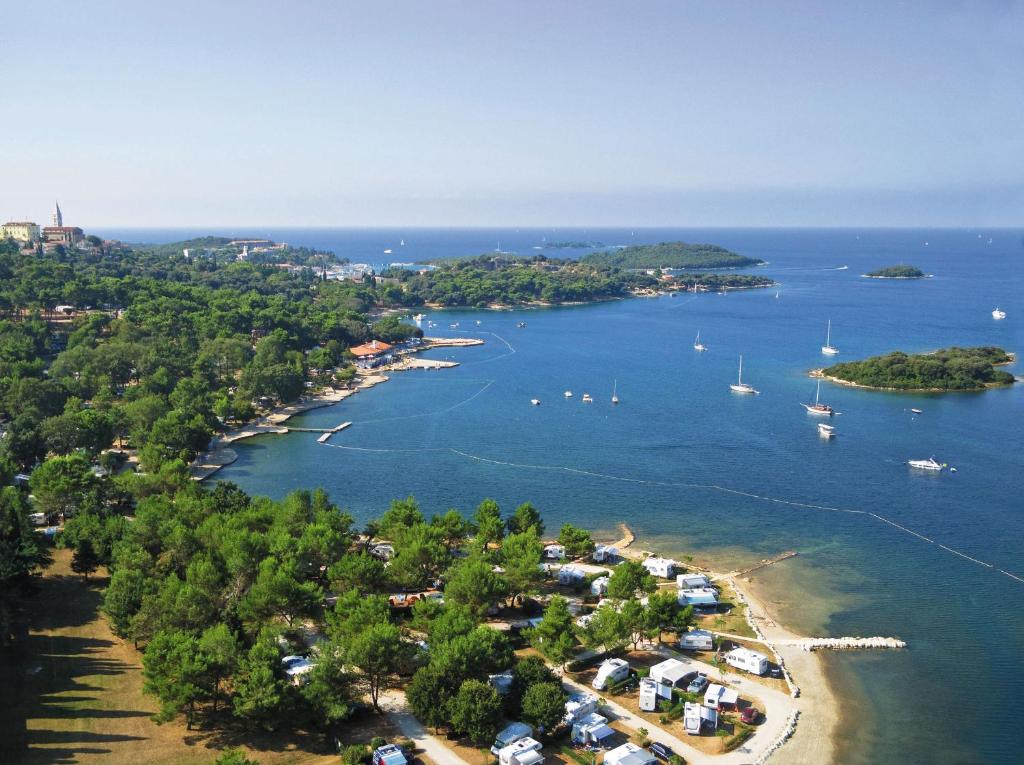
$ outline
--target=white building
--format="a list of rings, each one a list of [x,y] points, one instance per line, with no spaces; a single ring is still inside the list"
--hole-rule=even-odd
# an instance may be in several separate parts
[[[767,656],[758,652],[742,647],[738,647],[725,654],[725,660],[729,665],[756,675],[762,676],[767,673],[769,660]]]
[[[653,754],[646,750],[632,743],[626,743],[606,753],[604,760],[605,765],[656,765],[657,761]]]
[[[641,562],[642,564],[652,576],[669,579],[673,576],[676,564],[675,560],[658,557],[650,557]]]
[[[692,630],[683,634],[680,638],[679,643],[679,648],[687,650],[713,650],[714,646],[714,637],[711,632],[704,630]]]

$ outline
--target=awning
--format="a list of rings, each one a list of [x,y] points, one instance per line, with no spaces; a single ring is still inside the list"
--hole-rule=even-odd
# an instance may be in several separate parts
[[[594,741],[599,741],[615,734],[615,730],[604,724],[598,727],[588,730],[588,734]]]

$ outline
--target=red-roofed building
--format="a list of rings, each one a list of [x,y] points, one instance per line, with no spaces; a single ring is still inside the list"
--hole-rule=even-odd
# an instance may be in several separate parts
[[[350,348],[350,353],[356,357],[356,364],[359,368],[366,369],[370,369],[391,362],[393,358],[391,345],[382,341],[375,340],[368,343]]]

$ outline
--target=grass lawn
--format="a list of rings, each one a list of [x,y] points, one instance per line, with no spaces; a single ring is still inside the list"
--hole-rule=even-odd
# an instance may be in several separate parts
[[[319,733],[252,734],[234,726],[186,731],[183,721],[157,725],[149,719],[156,710],[155,701],[142,693],[141,656],[131,645],[114,636],[98,610],[106,577],[95,576],[87,583],[69,570],[70,553],[56,549],[53,564],[40,580],[37,594],[30,600],[20,636],[20,652],[0,661],[0,760],[4,765],[70,763],[113,765],[211,763],[222,749],[239,745],[263,765],[338,763],[338,758]],[[384,718],[366,712],[346,724],[342,734],[345,744],[365,742],[375,735],[395,737]]]

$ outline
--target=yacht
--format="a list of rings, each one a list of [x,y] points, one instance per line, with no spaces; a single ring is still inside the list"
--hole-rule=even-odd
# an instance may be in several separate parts
[[[829,439],[834,438],[836,434],[834,426],[826,423],[818,423],[817,428],[819,435],[824,438]]]
[[[922,410],[918,408],[911,408],[911,412],[915,414],[921,414],[923,410]]]
[[[703,352],[707,350],[707,346],[700,342],[700,332],[698,331],[693,347],[695,351]]]
[[[992,311],[992,315],[994,319],[999,320],[1005,319],[1007,315],[1005,311],[1001,310],[998,307]]]
[[[821,347],[821,352],[826,355],[837,355],[839,352],[838,348],[831,345],[830,340],[830,329],[831,323],[829,319],[827,330],[826,344]]]
[[[566,390],[563,394],[565,398],[569,398],[573,397],[573,392],[570,390]]]
[[[538,406],[542,402],[538,399],[534,398],[535,399],[531,399],[531,404],[534,406]]]
[[[384,249],[383,253],[386,254],[392,254],[392,249]]]
[[[582,402],[587,403],[591,403],[594,401],[593,400],[589,393],[584,393],[582,397]]]
[[[909,460],[907,464],[913,468],[929,471],[938,472],[942,471],[947,466],[943,463],[938,463],[933,456],[926,460]]]
[[[611,403],[616,406],[619,402],[619,399],[617,395],[617,380],[613,382],[613,394],[611,398]]]
[[[736,384],[731,384],[730,388],[733,392],[745,394],[757,394],[760,392],[748,384],[742,382],[742,355],[740,355],[739,360],[738,380]]]
[[[517,328],[525,328],[527,325],[525,321],[521,321],[516,324]]]
[[[813,404],[801,404],[804,406],[808,413],[818,415],[827,416],[831,416],[835,414],[833,408],[829,405],[820,403],[820,378],[817,383],[815,401]]]

